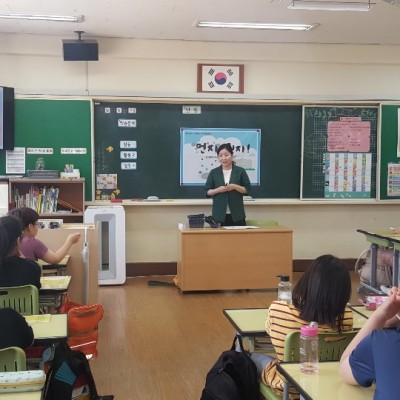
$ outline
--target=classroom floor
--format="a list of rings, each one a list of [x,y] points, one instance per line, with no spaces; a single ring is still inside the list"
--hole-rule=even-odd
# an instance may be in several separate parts
[[[276,297],[276,291],[231,291],[181,294],[176,287],[166,286],[149,286],[148,281],[172,282],[172,276],[128,278],[124,286],[101,286],[99,292],[99,302],[104,306],[105,314],[99,329],[99,358],[90,362],[100,396],[113,393],[116,400],[196,400],[200,398],[206,375],[222,352],[230,348],[235,333],[234,329],[223,315],[222,310],[226,308],[267,307]],[[352,303],[357,303],[361,295],[357,293],[359,278],[351,272],[353,281]],[[295,273],[294,281],[302,274]]]

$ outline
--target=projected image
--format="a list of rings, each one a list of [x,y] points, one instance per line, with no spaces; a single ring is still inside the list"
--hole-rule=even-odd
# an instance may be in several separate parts
[[[3,129],[4,122],[3,124],[4,108],[4,92],[3,88],[0,87],[0,147],[2,150],[3,146],[3,134],[4,128]]]

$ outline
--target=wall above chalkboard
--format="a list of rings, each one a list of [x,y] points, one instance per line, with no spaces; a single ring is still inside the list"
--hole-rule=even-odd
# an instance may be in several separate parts
[[[184,199],[205,198],[203,186],[180,186],[180,136],[181,128],[211,128],[256,129],[261,131],[260,162],[260,185],[252,186],[251,194],[253,198],[267,198],[298,199],[300,195],[300,167],[302,107],[298,105],[245,105],[201,104],[201,108],[192,106],[188,113],[184,103],[178,104],[126,102],[95,102],[94,111],[95,200],[146,198],[152,195],[164,199]]]

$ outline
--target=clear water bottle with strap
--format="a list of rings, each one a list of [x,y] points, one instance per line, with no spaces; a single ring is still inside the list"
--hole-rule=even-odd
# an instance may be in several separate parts
[[[285,275],[280,275],[280,281],[278,285],[278,300],[283,301],[285,301],[290,304],[292,303],[292,286],[289,280],[289,276]]]

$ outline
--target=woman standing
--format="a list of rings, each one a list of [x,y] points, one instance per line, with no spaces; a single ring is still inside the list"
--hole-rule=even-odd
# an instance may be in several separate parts
[[[213,198],[212,213],[212,218],[218,222],[225,226],[242,226],[246,225],[245,219],[246,217],[243,202],[243,195],[249,194],[250,188],[250,180],[244,168],[236,166],[233,160],[233,150],[230,144],[226,143],[219,146],[217,150],[217,154],[220,166],[211,170],[208,176],[205,187],[207,196]]]

